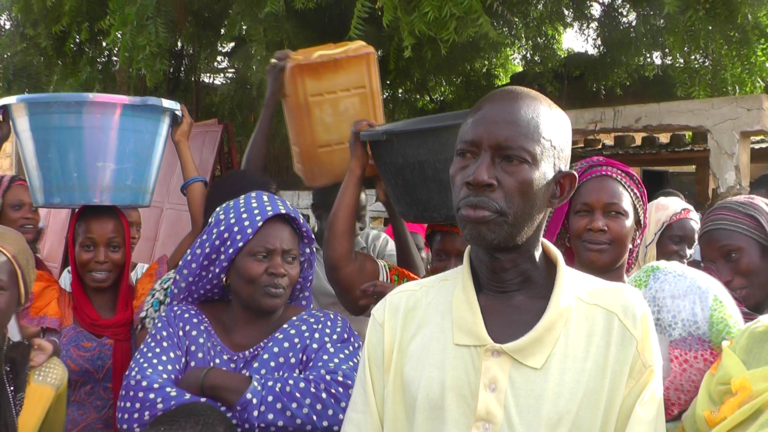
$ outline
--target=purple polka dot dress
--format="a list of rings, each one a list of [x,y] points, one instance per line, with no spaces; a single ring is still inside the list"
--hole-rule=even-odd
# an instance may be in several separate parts
[[[125,378],[117,408],[117,422],[120,430],[142,431],[159,415],[177,406],[192,402],[207,402],[220,408],[241,431],[340,431],[351,393],[358,365],[361,342],[347,321],[336,313],[311,309],[311,286],[315,260],[311,230],[300,214],[281,198],[262,192],[254,192],[232,201],[219,208],[178,267],[168,306],[135,356]],[[293,318],[261,343],[245,351],[234,352],[224,345],[203,313],[196,307],[196,303],[228,297],[222,281],[236,255],[267,219],[276,216],[285,216],[299,234],[301,275],[287,303],[310,308]],[[176,382],[191,368],[210,366],[249,376],[252,382],[233,409],[214,400],[194,396],[177,387]]]

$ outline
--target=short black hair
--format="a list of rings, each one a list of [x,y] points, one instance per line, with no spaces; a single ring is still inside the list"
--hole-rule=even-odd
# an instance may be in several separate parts
[[[93,205],[87,205],[80,212],[76,224],[76,232],[88,219],[105,217],[112,218],[116,218],[121,221],[120,215],[111,206]]]
[[[765,173],[753,181],[750,186],[750,193],[752,193],[759,190],[768,192],[768,173]]]
[[[258,191],[268,192],[274,194],[279,192],[277,186],[268,175],[242,170],[233,170],[213,182],[207,192],[204,209],[204,221],[208,221],[213,213],[222,205],[228,202],[251,192]]]
[[[435,242],[442,233],[442,231],[433,230],[433,231],[428,232],[425,239],[425,243],[428,248],[432,249]]]
[[[312,194],[312,205],[313,211],[321,211],[329,214],[332,210],[336,199],[340,191],[341,183],[337,183],[326,187],[313,189]]]
[[[162,414],[154,419],[147,427],[146,432],[234,432],[238,430],[232,422],[221,410],[210,404],[201,402],[194,402],[178,406]]]
[[[440,230],[433,230],[428,232],[425,239],[425,244],[428,248],[432,249],[434,244],[440,240],[443,236],[448,235],[455,235],[460,237],[460,235],[454,231]]]
[[[660,198],[665,197],[671,197],[678,198],[684,201],[686,201],[686,199],[682,193],[673,189],[665,189],[656,193],[651,201],[654,201]]]

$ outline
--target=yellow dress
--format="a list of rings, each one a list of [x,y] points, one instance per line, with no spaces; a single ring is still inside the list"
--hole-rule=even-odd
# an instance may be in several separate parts
[[[30,371],[23,407],[18,420],[18,430],[25,432],[55,432],[64,430],[66,417],[68,372],[62,361],[56,357],[51,357],[42,365]]]
[[[731,342],[723,342],[723,354],[706,375],[701,385],[697,398],[683,416],[680,430],[687,432],[759,432],[768,430],[768,316],[764,315],[751,323]]]

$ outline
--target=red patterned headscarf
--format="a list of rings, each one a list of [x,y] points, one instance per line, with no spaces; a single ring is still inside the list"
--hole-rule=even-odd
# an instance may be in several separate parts
[[[461,236],[461,232],[457,224],[429,224],[426,228],[425,240],[427,241],[427,245],[431,247],[429,244],[429,240],[432,235],[439,232],[445,232],[454,233]]]
[[[575,164],[572,169],[578,173],[578,186],[589,180],[598,177],[610,177],[618,181],[628,192],[632,200],[635,213],[636,226],[635,237],[630,247],[626,270],[628,274],[635,266],[640,244],[647,225],[647,209],[648,203],[646,190],[641,180],[631,168],[619,162],[600,156],[585,159]],[[544,238],[557,246],[563,254],[567,264],[573,266],[575,259],[572,248],[566,244],[568,229],[567,215],[568,216],[570,201],[553,210],[550,216],[544,234]]]
[[[426,235],[430,235],[431,233],[438,232],[452,232],[457,234],[461,236],[461,232],[457,224],[429,224],[426,229]]]

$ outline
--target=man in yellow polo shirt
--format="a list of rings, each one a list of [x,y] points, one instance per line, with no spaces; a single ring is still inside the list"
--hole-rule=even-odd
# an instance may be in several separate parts
[[[469,244],[463,266],[443,274],[401,286],[389,294],[373,309],[357,381],[342,430],[350,432],[385,431],[584,431],[664,431],[662,360],[650,312],[639,292],[623,284],[607,282],[567,267],[559,251],[541,237],[549,211],[567,201],[576,189],[577,175],[569,170],[572,126],[566,114],[543,95],[520,87],[507,87],[490,93],[475,106],[460,129],[450,175],[454,203],[463,237]]]

